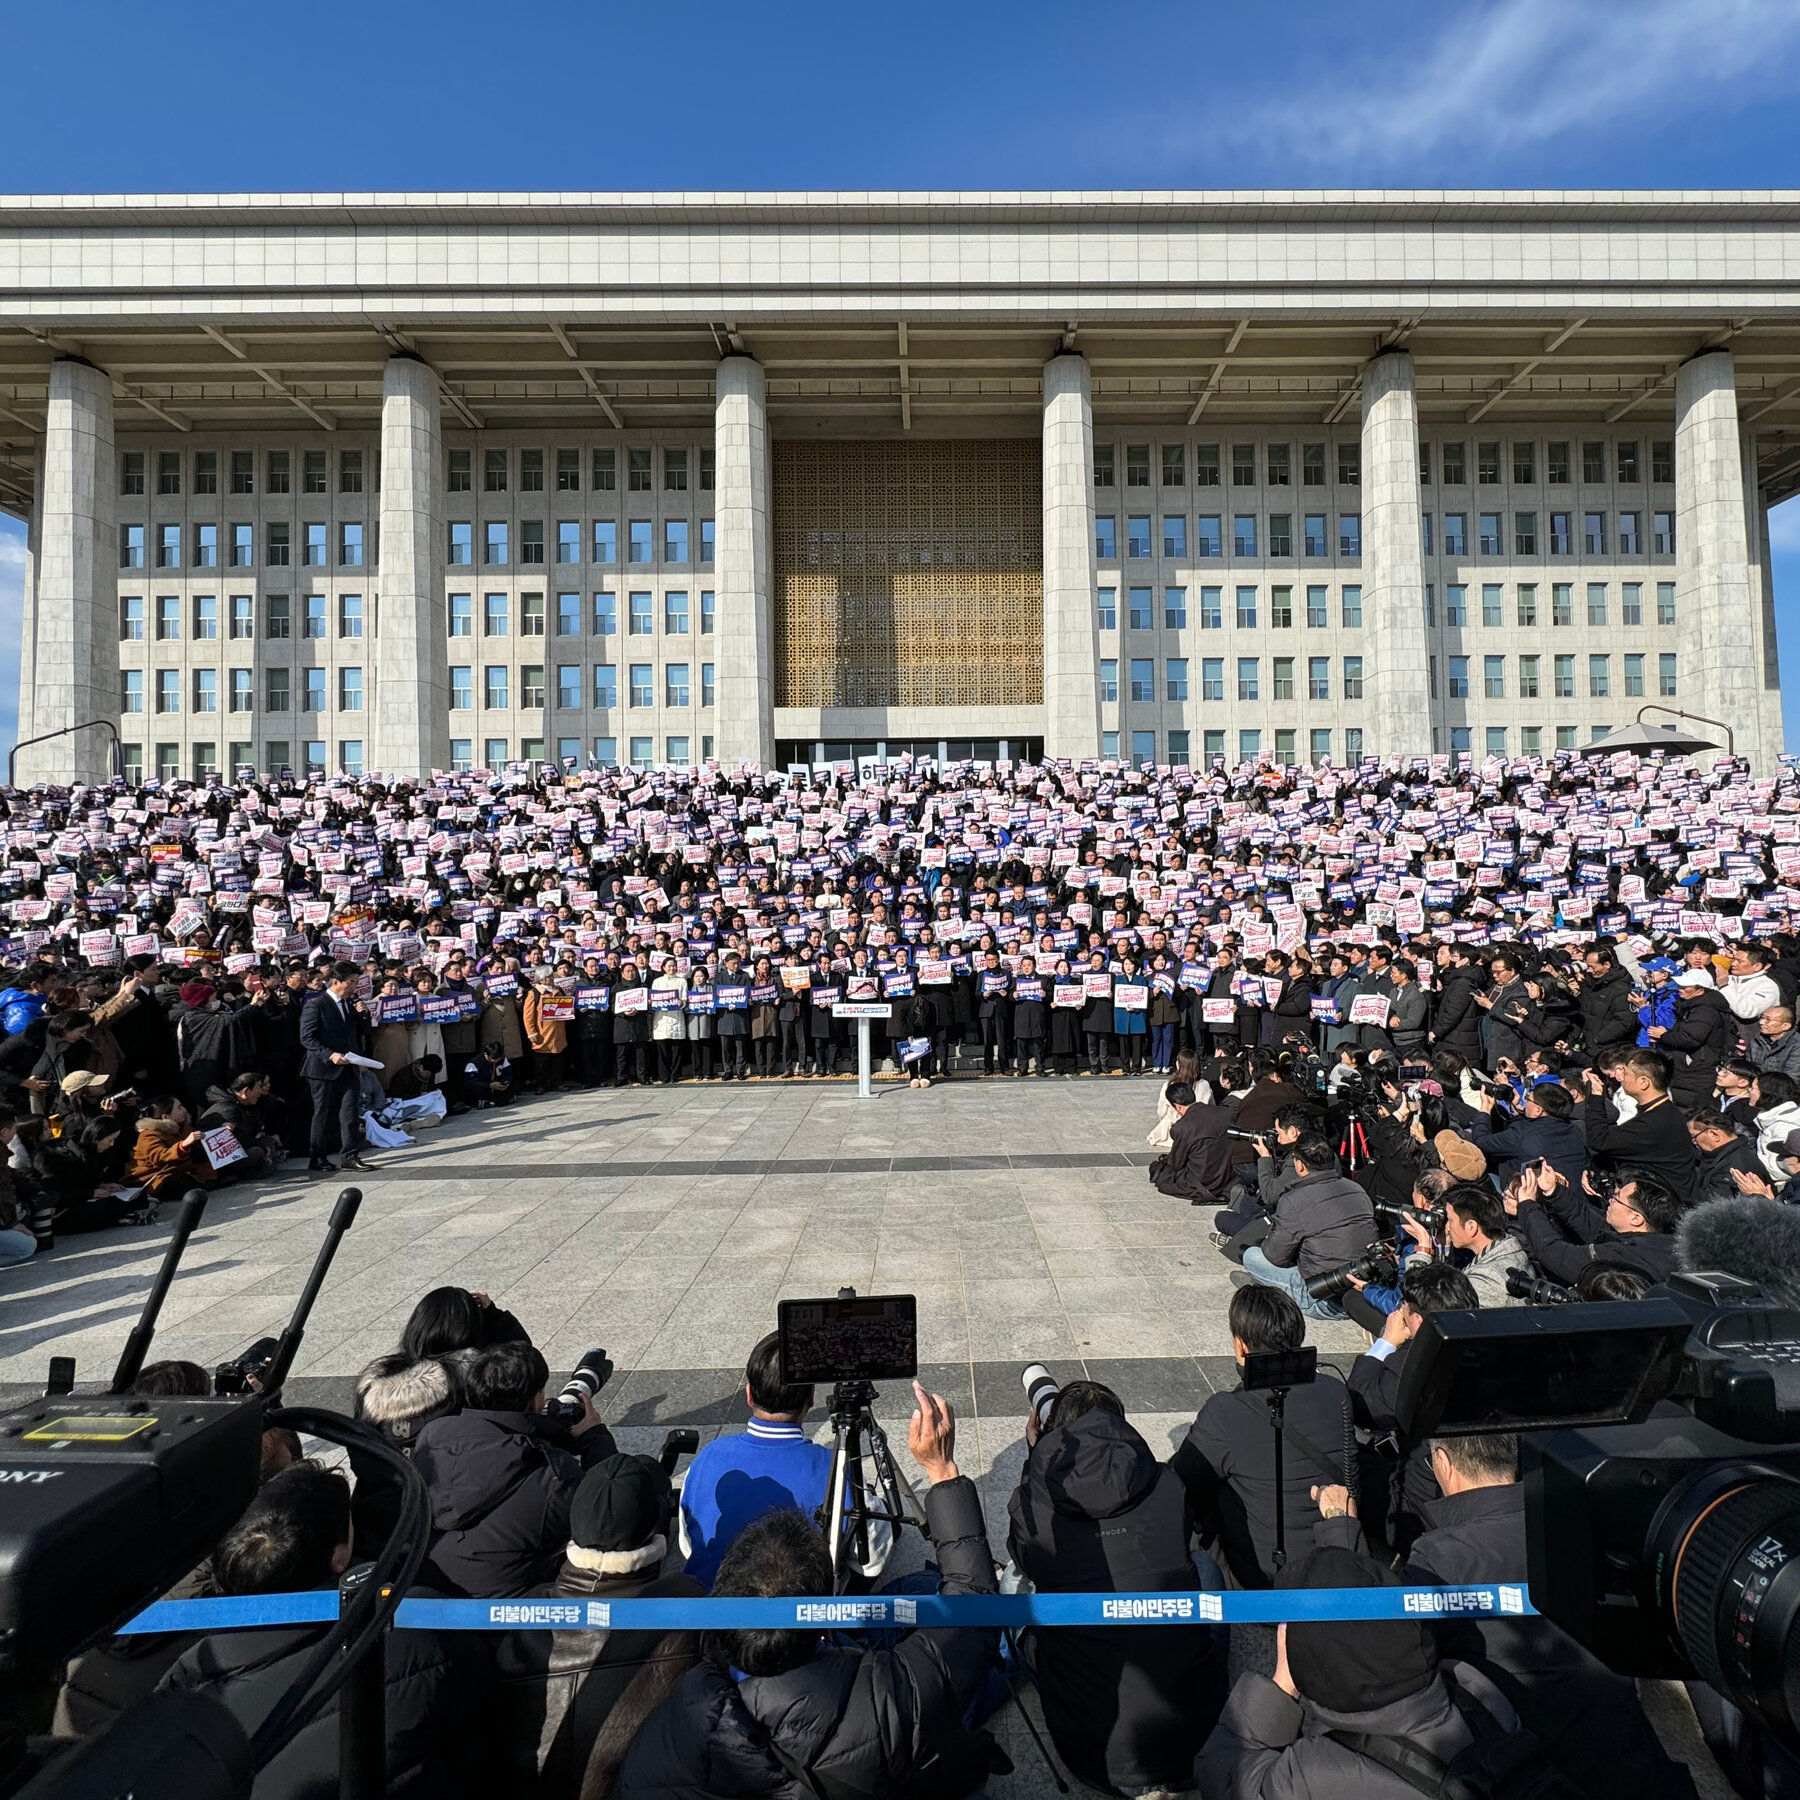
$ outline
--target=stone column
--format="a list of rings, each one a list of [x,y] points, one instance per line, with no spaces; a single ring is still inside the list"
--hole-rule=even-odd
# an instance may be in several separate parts
[[[1362,579],[1367,668],[1367,753],[1418,757],[1431,751],[1431,714],[1424,619],[1417,412],[1414,366],[1409,352],[1394,350],[1379,355],[1364,367],[1361,405]]]
[[[59,357],[51,366],[34,564],[21,659],[21,686],[31,688],[30,702],[21,706],[21,737],[98,719],[118,724],[120,707],[117,609],[114,420],[110,377],[79,358]],[[19,783],[107,780],[113,772],[112,739],[104,730],[89,730],[28,748],[17,759]]]
[[[1676,577],[1678,633],[1678,693],[1671,704],[1732,727],[1739,752],[1755,759],[1760,773],[1763,753],[1758,722],[1762,685],[1749,567],[1745,485],[1733,359],[1727,350],[1702,351],[1679,367],[1676,377]]]
[[[22,628],[15,742],[22,742],[35,734],[35,683],[32,676],[36,642],[37,574],[41,559],[41,540],[44,509],[45,456],[40,442],[35,459],[32,499],[27,523],[26,554],[22,586]],[[18,760],[22,771],[32,753],[27,750]]]
[[[774,764],[770,444],[766,413],[766,381],[760,365],[748,355],[730,355],[719,363],[716,380],[715,427],[715,587],[718,616],[715,754],[722,765],[753,761],[769,768]]]
[[[372,738],[365,748],[365,768],[390,776],[416,777],[449,766],[449,693],[443,568],[444,540],[441,499],[443,458],[438,381],[434,372],[418,359],[400,353],[390,358],[385,368],[380,457],[378,625],[373,647]]]
[[[1757,746],[1746,751],[1758,772],[1774,772],[1785,745],[1780,688],[1779,657],[1771,550],[1768,533],[1768,506],[1759,479],[1758,441],[1755,431],[1747,429],[1741,435],[1741,457],[1745,502],[1747,566],[1751,612],[1756,623],[1759,694]],[[1739,733],[1739,744],[1742,749],[1746,739]]]
[[[1072,353],[1055,356],[1045,365],[1043,377],[1043,628],[1045,755],[1080,760],[1098,757],[1101,746],[1092,478],[1093,442],[1090,371],[1084,357]]]

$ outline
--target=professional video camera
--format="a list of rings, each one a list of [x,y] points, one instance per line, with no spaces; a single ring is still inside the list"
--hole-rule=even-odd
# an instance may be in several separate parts
[[[1400,1430],[1411,1438],[1521,1432],[1532,1602],[1617,1671],[1634,1676],[1699,1677],[1791,1747],[1800,1747],[1800,1313],[1776,1305],[1758,1286],[1726,1273],[1677,1274],[1644,1299],[1430,1314],[1413,1341],[1395,1405]]]
[[[281,1392],[332,1259],[361,1202],[359,1189],[341,1191],[314,1266],[280,1339],[255,1345],[219,1372],[238,1383],[213,1398],[138,1396],[133,1391],[176,1269],[207,1202],[198,1189],[187,1194],[162,1263],[105,1393],[75,1396],[66,1359],[58,1359],[46,1398],[0,1412],[0,1794],[32,1774],[19,1715],[26,1692],[56,1680],[67,1658],[115,1631],[193,1569],[256,1495],[264,1430],[283,1426],[362,1451],[395,1467],[402,1492],[400,1521],[374,1564],[251,1739],[221,1703],[195,1695],[155,1694],[127,1709],[107,1731],[45,1767],[24,1790],[31,1800],[107,1800],[130,1792],[140,1800],[221,1800],[250,1793],[250,1783],[343,1688],[341,1743],[345,1792],[368,1793],[371,1758],[379,1788],[383,1740],[381,1639],[428,1546],[430,1521],[423,1483],[408,1461],[371,1429],[330,1413],[280,1405]]]
[[[885,1433],[871,1412],[878,1379],[910,1379],[917,1374],[916,1296],[858,1296],[853,1288],[842,1288],[833,1299],[782,1300],[778,1306],[778,1365],[783,1385],[833,1385],[828,1406],[834,1432],[833,1458],[819,1522],[827,1537],[837,1592],[855,1573],[872,1567],[871,1523],[886,1522],[896,1533],[908,1524],[924,1527],[924,1512],[908,1483],[899,1476]],[[870,1506],[864,1459],[872,1461],[882,1506]]]
[[[1361,1258],[1324,1273],[1307,1278],[1306,1285],[1309,1296],[1319,1302],[1335,1302],[1358,1281],[1371,1285],[1390,1287],[1396,1285],[1399,1275],[1397,1261],[1385,1243],[1377,1242],[1369,1246]]]

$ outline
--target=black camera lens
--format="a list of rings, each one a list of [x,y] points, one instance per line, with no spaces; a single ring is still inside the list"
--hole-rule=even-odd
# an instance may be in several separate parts
[[[1760,1463],[1734,1462],[1712,1466],[1672,1494],[1653,1528],[1651,1566],[1659,1571],[1659,1600],[1695,1673],[1790,1745],[1800,1743],[1800,1479]]]

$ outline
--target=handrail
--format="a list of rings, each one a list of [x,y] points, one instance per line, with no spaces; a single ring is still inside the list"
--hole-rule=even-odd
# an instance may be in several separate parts
[[[114,776],[121,779],[124,773],[121,743],[117,727],[108,719],[92,719],[16,742],[9,754],[7,787],[15,787],[16,759],[18,752],[26,747],[97,726],[108,731],[112,740],[112,755]]]

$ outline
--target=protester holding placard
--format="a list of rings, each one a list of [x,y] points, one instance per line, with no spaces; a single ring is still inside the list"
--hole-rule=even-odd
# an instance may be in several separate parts
[[[614,1087],[621,1088],[631,1083],[646,1085],[648,1081],[648,1050],[650,1034],[648,989],[635,962],[627,961],[620,966],[618,982],[611,991],[612,1027],[615,1071]]]

